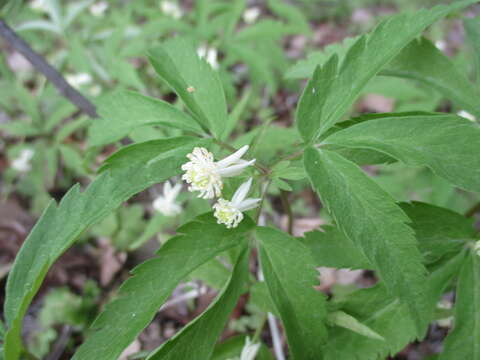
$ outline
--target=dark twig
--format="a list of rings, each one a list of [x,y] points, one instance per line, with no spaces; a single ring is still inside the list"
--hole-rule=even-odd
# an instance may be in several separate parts
[[[47,79],[57,88],[60,93],[81,110],[93,118],[97,117],[95,106],[86,98],[69,84],[59,72],[46,62],[44,58],[36,52],[22,39],[0,18],[0,36],[6,40],[14,49],[20,53],[39,71],[44,74]]]
[[[45,360],[58,360],[64,352],[70,338],[72,331],[72,327],[68,325],[66,325],[62,328],[60,336],[53,346],[52,350],[49,355],[45,357]]]

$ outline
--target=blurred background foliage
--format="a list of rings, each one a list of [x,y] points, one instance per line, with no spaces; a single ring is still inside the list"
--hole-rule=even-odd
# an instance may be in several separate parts
[[[189,37],[196,45],[199,52],[220,74],[231,113],[228,120],[230,136],[227,140],[234,146],[251,140],[258,160],[273,164],[286,146],[300,141],[294,126],[294,110],[304,82],[287,76],[295,63],[314,52],[326,57],[325,47],[369,30],[384,16],[437,4],[436,0],[354,0],[334,1],[312,0],[227,0],[135,1],[53,0],[9,1],[0,1],[1,17],[37,52],[62,73],[69,83],[97,105],[108,100],[114,91],[127,89],[168,101],[182,109],[181,101],[157,77],[146,56],[150,48],[173,36]],[[16,252],[35,221],[52,197],[58,201],[75,182],[89,183],[103,160],[121,145],[180,134],[179,130],[152,126],[136,127],[120,142],[91,146],[91,120],[59,94],[49,82],[5,42],[0,41],[0,259],[0,298],[3,303],[3,286]],[[177,225],[210,208],[201,198],[185,201],[190,195],[182,191],[177,201],[186,204],[180,214],[170,216],[155,208],[154,200],[163,193],[161,184],[135,197],[83,236],[77,245],[63,257],[49,276],[27,319],[26,330],[31,352],[39,357],[46,355],[55,339],[67,334],[69,349],[81,342],[83,332],[100,307],[112,296],[130,268],[152,255],[159,243],[168,239]],[[479,200],[473,195],[457,189],[428,170],[395,163],[368,167],[367,172],[400,201],[418,200],[464,212]],[[429,111],[461,112],[432,88],[410,80],[378,76],[368,86],[350,115],[355,116],[368,112]],[[219,259],[200,267],[180,292],[193,291],[201,303],[186,302],[159,315],[159,319],[140,338],[141,344],[130,349],[131,358],[142,358],[142,350],[152,349],[205,307],[211,293],[199,291],[198,279],[213,289],[221,287],[229,272]],[[268,220],[286,227],[286,219],[278,195],[280,191],[288,191],[297,218],[295,232],[297,236],[330,221],[313,194],[306,190],[306,179],[294,162],[277,165],[270,195],[274,201],[265,208]],[[474,79],[477,69],[472,50],[466,41],[461,19],[458,13],[432,26],[425,35],[455,63],[458,70]],[[238,313],[226,335],[245,332],[258,324],[265,290],[260,285],[253,288],[245,313]],[[227,359],[221,354],[237,354],[245,342],[241,336],[227,343],[214,359]],[[477,16],[474,8],[468,16]],[[267,351],[261,358],[269,359]]]

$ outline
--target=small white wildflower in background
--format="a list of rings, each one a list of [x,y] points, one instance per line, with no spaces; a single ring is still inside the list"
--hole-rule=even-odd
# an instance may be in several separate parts
[[[103,17],[105,12],[108,8],[109,6],[107,2],[105,1],[100,1],[91,5],[89,8],[91,14],[96,17]]]
[[[26,148],[28,149],[23,149],[17,158],[13,160],[11,164],[12,168],[19,172],[27,172],[31,170],[31,164],[30,162],[34,155],[34,151],[32,149]]]
[[[188,191],[200,191],[199,198],[209,199],[220,196],[223,186],[222,177],[229,177],[238,175],[247,167],[255,163],[255,159],[248,161],[240,159],[248,150],[249,146],[245,145],[233,154],[220,161],[216,162],[214,160],[213,154],[206,149],[199,147],[195,147],[192,152],[186,156],[190,161],[182,165],[182,170],[186,171],[182,177],[189,185]]]
[[[67,82],[73,87],[75,88],[79,88],[83,85],[89,84],[92,80],[92,77],[87,73],[78,73],[80,74],[67,75],[66,78]]]
[[[480,240],[478,240],[474,245],[473,249],[476,255],[479,256],[480,256]]]
[[[158,196],[153,202],[153,208],[158,211],[162,214],[166,216],[174,216],[179,214],[182,210],[181,206],[175,202],[176,198],[181,190],[182,185],[178,183],[173,187],[169,181],[166,181],[163,188],[163,195]]]
[[[468,112],[464,110],[462,110],[457,113],[457,115],[458,115],[471,121],[475,121],[475,116]]]
[[[165,15],[170,16],[175,19],[179,19],[183,16],[183,12],[176,2],[165,0],[164,0],[160,2],[160,6],[161,10]]]
[[[443,52],[444,50],[445,52],[447,45],[446,47],[446,42],[442,40],[439,40],[435,42],[435,44],[436,48]]]
[[[261,11],[259,7],[251,7],[244,11],[243,15],[243,19],[246,24],[251,24],[255,22],[257,20],[260,15]]]
[[[34,10],[39,11],[46,11],[46,0],[35,0],[30,3],[30,7]]]
[[[252,183],[252,177],[238,188],[230,201],[220,198],[216,204],[213,207],[215,211],[214,215],[217,219],[217,223],[221,224],[225,224],[227,228],[232,228],[237,227],[244,217],[243,212],[257,207],[261,199],[259,198],[246,198]]]
[[[241,353],[240,360],[254,360],[260,348],[260,343],[252,343],[249,337],[247,337],[243,348]]]
[[[217,49],[213,48],[210,48],[205,45],[201,45],[197,50],[197,53],[200,58],[205,58],[206,62],[214,69],[218,69],[219,67],[218,58],[218,54]]]

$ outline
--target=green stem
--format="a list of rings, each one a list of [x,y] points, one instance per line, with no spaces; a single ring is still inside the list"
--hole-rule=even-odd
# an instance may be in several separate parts
[[[283,207],[288,217],[288,227],[287,225],[288,232],[291,236],[293,233],[293,215],[290,204],[288,198],[288,192],[284,190],[281,190],[280,194]]]
[[[268,317],[268,313],[264,313],[261,320],[260,324],[257,328],[252,338],[252,343],[256,343],[260,341],[260,337],[263,329],[267,321]]]

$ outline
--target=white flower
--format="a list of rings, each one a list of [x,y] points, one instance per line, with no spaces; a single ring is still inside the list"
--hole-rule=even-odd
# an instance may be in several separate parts
[[[261,12],[261,11],[259,7],[252,7],[244,11],[243,15],[243,19],[246,24],[251,24],[255,22],[259,16]]]
[[[83,85],[89,84],[92,80],[92,78],[90,74],[86,73],[81,73],[77,74],[67,75],[66,78],[67,81],[72,87],[77,88],[81,87]]]
[[[170,16],[175,19],[179,19],[183,16],[183,12],[181,8],[178,5],[178,4],[172,1],[165,0],[160,2],[160,6],[161,10],[165,15]]]
[[[28,149],[23,149],[20,154],[17,158],[13,160],[11,164],[12,168],[19,172],[27,172],[31,169],[31,165],[30,162],[34,155],[34,151],[32,149],[26,148]]]
[[[161,213],[166,216],[174,216],[179,214],[182,210],[181,206],[175,202],[176,198],[181,190],[182,185],[178,183],[173,187],[169,181],[166,181],[163,188],[163,195],[158,196],[153,202],[153,208]]]
[[[247,337],[243,348],[241,353],[240,360],[254,360],[258,352],[260,347],[260,343],[252,343],[249,337]]]
[[[103,17],[103,16],[105,12],[108,8],[109,6],[107,2],[105,1],[101,1],[91,5],[89,9],[91,14],[94,16],[99,17]]]
[[[261,199],[257,198],[246,198],[252,183],[252,178],[249,179],[238,188],[230,201],[220,198],[216,204],[212,207],[215,209],[214,215],[217,219],[217,224],[225,224],[227,228],[232,228],[237,227],[244,217],[243,212],[257,207]]]
[[[475,116],[468,112],[464,110],[462,110],[457,113],[457,115],[458,115],[471,121],[475,121]]]
[[[192,152],[186,156],[190,161],[182,165],[182,169],[186,172],[182,177],[189,185],[188,191],[200,191],[199,198],[209,199],[220,196],[223,186],[222,177],[229,177],[238,175],[247,167],[254,163],[255,159],[248,161],[240,159],[247,151],[250,146],[246,145],[237,151],[224,159],[215,163],[213,154],[204,148],[195,147]]]
[[[217,49],[213,48],[214,47],[210,48],[204,45],[202,45],[197,49],[197,53],[200,58],[205,58],[206,62],[214,69],[218,69],[219,67],[218,58],[218,54]]]

